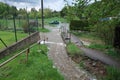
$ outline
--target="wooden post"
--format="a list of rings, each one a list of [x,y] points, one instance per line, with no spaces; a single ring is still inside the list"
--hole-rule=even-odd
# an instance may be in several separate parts
[[[30,48],[28,48],[26,52],[26,61],[28,61],[28,55],[30,51]]]

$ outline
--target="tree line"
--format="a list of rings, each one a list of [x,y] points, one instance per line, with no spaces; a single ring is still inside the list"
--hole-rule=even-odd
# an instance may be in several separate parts
[[[0,18],[12,18],[14,16],[18,17],[17,18],[21,17],[22,18],[26,18],[26,13],[28,13],[29,17],[30,18],[34,19],[35,18],[41,18],[41,9],[38,10],[38,12],[35,8],[31,8],[30,12],[29,10],[28,12],[25,8],[21,8],[18,10],[15,6],[11,6],[5,3],[0,2]],[[58,11],[54,11],[48,8],[45,8],[44,11],[44,17],[47,18],[53,17],[60,16],[59,12]]]

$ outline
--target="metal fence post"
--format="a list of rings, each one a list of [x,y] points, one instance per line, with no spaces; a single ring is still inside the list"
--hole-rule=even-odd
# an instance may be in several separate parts
[[[43,0],[41,0],[41,8],[42,12],[41,10],[42,22],[42,28],[44,28],[44,18],[43,7]]]
[[[14,26],[15,38],[16,43],[17,42],[17,38],[16,27],[15,20],[15,16],[13,14],[13,18]]]

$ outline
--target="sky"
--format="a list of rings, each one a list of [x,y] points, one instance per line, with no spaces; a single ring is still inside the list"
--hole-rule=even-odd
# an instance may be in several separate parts
[[[2,2],[6,3],[10,5],[16,6],[18,8],[16,9],[25,8],[27,7],[27,10],[30,11],[32,7],[33,9],[33,7],[36,8],[38,11],[41,7],[41,0],[0,0],[0,2]],[[44,8],[49,8],[53,10],[60,11],[65,5],[65,4],[64,0],[43,0],[44,2]],[[66,0],[70,3],[72,3],[72,0]]]

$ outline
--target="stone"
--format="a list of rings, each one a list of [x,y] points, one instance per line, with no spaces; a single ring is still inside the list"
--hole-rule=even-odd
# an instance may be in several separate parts
[[[95,67],[96,65],[95,61],[93,64],[92,62],[92,66]]]

